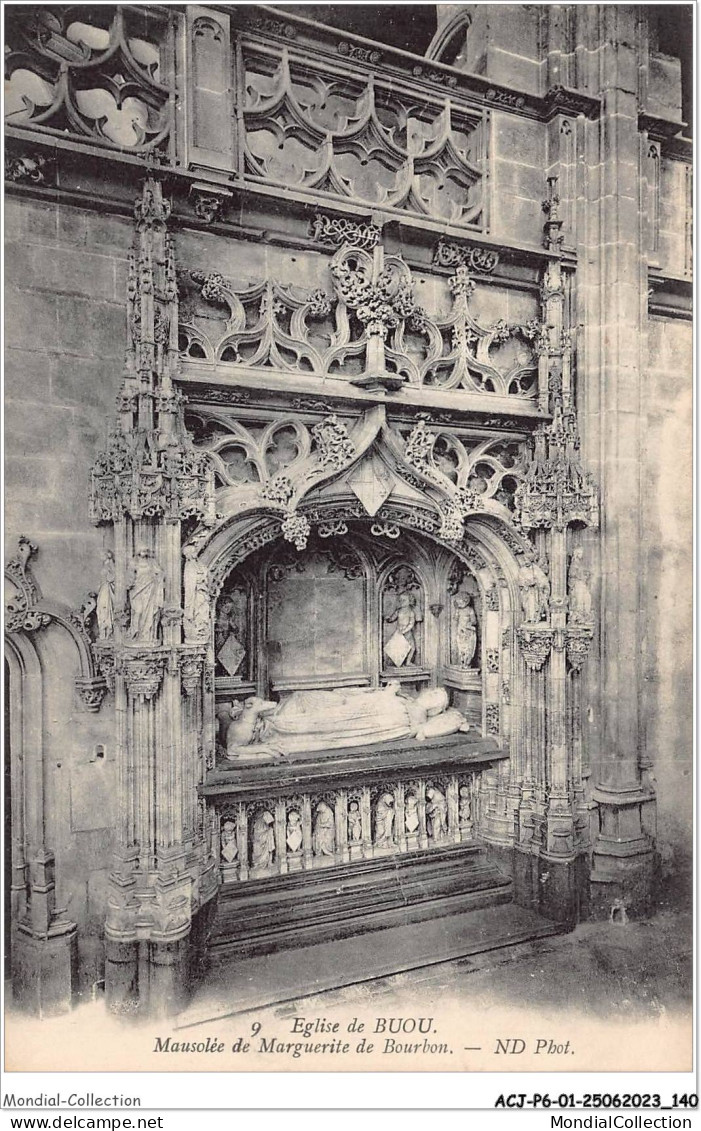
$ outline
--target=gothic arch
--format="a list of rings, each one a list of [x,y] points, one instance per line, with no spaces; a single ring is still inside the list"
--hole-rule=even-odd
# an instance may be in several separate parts
[[[459,32],[467,33],[472,21],[471,14],[463,9],[458,11],[452,16],[447,21],[435,34],[425,52],[426,58],[434,61],[452,63],[452,60],[445,60],[444,56]]]
[[[9,748],[4,755],[10,758],[11,802],[11,955],[13,1000],[39,1015],[63,1011],[69,1008],[73,994],[74,956],[77,928],[55,904],[55,857],[46,837],[45,764],[43,713],[44,701],[44,674],[39,651],[30,631],[15,631],[6,635],[5,656],[9,671],[8,702],[5,706],[9,716]]]

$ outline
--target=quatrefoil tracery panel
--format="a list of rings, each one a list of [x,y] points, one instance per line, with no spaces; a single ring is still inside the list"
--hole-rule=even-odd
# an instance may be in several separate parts
[[[371,204],[400,209],[459,224],[479,226],[482,214],[483,136],[480,117],[458,113],[447,98],[443,103],[412,102],[408,96],[401,97],[370,78],[326,76],[290,61],[285,51],[278,58],[247,51],[241,110],[244,124],[244,169],[248,176],[347,197]]]

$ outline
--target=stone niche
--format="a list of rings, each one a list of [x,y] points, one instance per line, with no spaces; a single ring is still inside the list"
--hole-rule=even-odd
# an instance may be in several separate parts
[[[428,686],[445,685],[454,703],[476,724],[481,720],[482,674],[488,666],[483,626],[488,597],[476,573],[447,550],[388,526],[382,531],[359,522],[343,534],[314,535],[301,553],[282,540],[251,557],[226,577],[217,601],[215,620],[215,682],[220,744],[231,703],[254,694],[278,701],[295,691],[344,687],[378,687],[397,680],[404,694],[415,695]]]
[[[215,693],[218,724],[214,763],[201,786],[220,880],[209,945],[213,961],[274,950],[282,945],[370,930],[398,921],[507,902],[513,898],[512,880],[490,859],[482,840],[488,797],[487,777],[509,757],[483,722],[483,692],[493,695],[491,661],[498,638],[492,588],[485,584],[480,556],[472,566],[445,547],[391,523],[346,519],[319,525],[301,551],[280,539],[253,554],[226,576],[217,600],[215,623]],[[232,717],[237,727],[248,698],[250,709],[272,708],[273,737],[262,723],[262,746],[227,747]],[[437,732],[403,731],[403,719],[433,696],[451,727]],[[275,751],[276,734],[283,739],[282,758]]]

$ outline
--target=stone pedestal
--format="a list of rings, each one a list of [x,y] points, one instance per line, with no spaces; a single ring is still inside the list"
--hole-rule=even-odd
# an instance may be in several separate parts
[[[67,924],[65,928],[59,928],[42,938],[35,937],[26,927],[20,924],[13,933],[11,948],[12,952],[12,991],[14,1004],[23,1010],[40,1017],[51,1016],[68,1012],[71,1008],[77,980],[77,931],[74,924]]]
[[[647,913],[650,908],[656,870],[656,857],[654,841],[648,830],[654,817],[655,796],[639,788],[615,791],[602,788],[595,791],[594,798],[599,804],[599,833],[596,839],[592,861],[591,884],[591,914],[599,918],[613,918]]]

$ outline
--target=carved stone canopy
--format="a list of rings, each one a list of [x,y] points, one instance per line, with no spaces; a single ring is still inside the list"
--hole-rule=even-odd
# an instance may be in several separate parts
[[[5,568],[5,578],[12,586],[13,592],[6,604],[5,631],[7,635],[33,633],[54,623],[66,630],[77,647],[81,672],[76,679],[76,687],[87,710],[93,712],[99,710],[108,686],[95,667],[91,641],[81,616],[62,604],[45,599],[31,568],[31,560],[38,552],[38,546],[23,535],[19,536],[17,554],[7,562]]]

